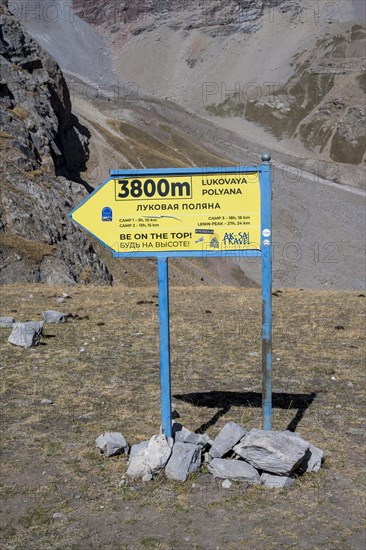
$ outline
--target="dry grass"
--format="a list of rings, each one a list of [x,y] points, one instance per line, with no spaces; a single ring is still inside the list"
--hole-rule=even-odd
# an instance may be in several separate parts
[[[119,129],[119,124],[116,123],[116,129],[119,130],[121,137],[119,138],[96,122],[89,121],[94,127],[100,133],[110,146],[125,156],[132,165],[139,167],[143,167],[147,165],[151,167],[159,167],[163,165],[176,165],[180,167],[186,166],[179,158],[179,153],[176,157],[163,143],[156,144],[154,139],[151,138],[150,146],[142,142],[138,142],[123,133],[125,128]],[[142,131],[141,138],[144,138]],[[141,163],[144,158],[144,164]]]
[[[1,130],[0,131],[0,139],[9,139],[13,137],[12,135],[8,133]]]
[[[346,293],[285,290],[274,297],[274,393],[316,395],[312,403],[300,414],[290,400],[276,400],[283,408],[274,408],[274,429],[284,429],[295,421],[301,434],[326,451],[326,463],[319,474],[300,477],[289,491],[277,492],[236,484],[226,491],[205,472],[193,475],[186,484],[173,483],[160,476],[148,485],[130,481],[121,487],[117,486],[126,469],[126,458],[101,459],[94,448],[95,437],[105,430],[121,430],[131,445],[156,433],[160,424],[159,360],[156,288],[78,287],[66,289],[72,298],[58,305],[55,298],[65,289],[42,285],[11,285],[2,287],[2,315],[12,315],[18,320],[39,319],[44,309],[64,310],[84,318],[61,325],[47,325],[41,346],[28,351],[7,344],[8,330],[2,328],[0,345],[2,377],[2,450],[3,548],[175,548],[362,548],[363,533],[360,518],[365,428],[362,405],[364,385],[364,333],[362,325],[366,299],[355,292]],[[171,288],[172,391],[176,395],[199,393],[173,399],[182,423],[194,431],[206,424],[212,438],[227,421],[234,420],[248,428],[261,426],[261,411],[255,398],[261,392],[261,357],[248,354],[260,351],[260,291],[256,289],[188,287]],[[57,521],[52,519],[53,512],[62,512],[67,518]],[[41,406],[42,398],[53,399],[54,405]],[[138,305],[139,300],[152,302]]]
[[[12,112],[19,120],[23,121],[27,119],[30,115],[30,114],[22,105],[18,104],[13,107]]]
[[[23,172],[23,173],[26,177],[32,181],[36,181],[38,182],[40,177],[44,176],[47,172],[47,168],[44,166],[39,166],[41,167],[35,169]],[[43,181],[43,186],[47,187],[46,188],[50,189],[53,187],[50,183]]]
[[[18,235],[13,234],[8,232],[0,233],[0,246],[5,248],[9,248],[21,251],[21,254],[26,257],[39,263],[46,255],[52,255],[55,250],[54,246],[44,243],[32,241]]]
[[[92,120],[86,119],[89,125],[93,127],[114,150],[124,155],[133,166],[140,167],[148,166],[157,168],[168,166],[186,167],[190,165],[229,165],[234,164],[223,157],[216,155],[197,143],[177,134],[174,128],[167,125],[160,125],[160,131],[162,130],[168,135],[163,139],[154,136],[152,130],[147,131],[132,124],[109,118],[107,122],[114,133]]]
[[[113,119],[109,119],[109,124],[116,130],[120,132],[128,141],[134,151],[138,153],[139,158],[143,158],[146,165],[154,167],[169,166],[187,167],[189,165],[196,163],[203,165],[228,165],[233,164],[225,158],[212,153],[204,147],[193,141],[176,133],[175,128],[166,124],[160,126],[168,135],[164,140],[156,138],[152,134],[152,130],[146,131],[131,124]],[[145,162],[149,155],[153,155],[153,159],[149,159],[149,163]],[[158,161],[156,166],[150,162]]]

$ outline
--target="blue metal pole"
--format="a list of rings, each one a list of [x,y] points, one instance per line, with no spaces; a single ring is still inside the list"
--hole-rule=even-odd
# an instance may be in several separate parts
[[[261,244],[262,266],[262,404],[263,430],[272,430],[272,237],[271,192],[271,180],[270,155],[264,154],[262,157],[263,164],[260,176],[261,198]]]
[[[164,257],[158,257],[158,285],[159,307],[160,352],[160,373],[161,395],[161,403],[162,425],[164,434],[168,437],[172,437],[171,406],[171,390],[170,367],[170,341],[169,318],[169,299],[168,266],[168,258]]]

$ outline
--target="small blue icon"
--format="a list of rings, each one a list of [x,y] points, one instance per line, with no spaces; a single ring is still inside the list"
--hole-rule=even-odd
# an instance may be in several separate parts
[[[112,209],[109,207],[104,207],[102,210],[102,221],[112,221]]]

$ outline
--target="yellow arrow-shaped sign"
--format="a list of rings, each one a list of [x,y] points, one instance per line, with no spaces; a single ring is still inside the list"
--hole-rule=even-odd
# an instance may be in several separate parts
[[[258,172],[241,172],[237,169],[225,171],[217,169],[203,169],[188,170],[132,171],[121,172],[107,180],[69,214],[71,218],[115,253],[121,254],[149,255],[161,252],[189,253],[252,250],[260,250],[260,185]]]

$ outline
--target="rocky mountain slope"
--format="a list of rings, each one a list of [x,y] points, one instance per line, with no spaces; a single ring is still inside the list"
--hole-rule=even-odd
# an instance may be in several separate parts
[[[48,3],[28,0],[25,12],[18,13],[26,27],[59,60],[70,90],[74,113],[78,116],[79,123],[72,121],[88,138],[89,159],[84,167],[72,168],[52,153],[49,175],[43,182],[71,202],[68,186],[72,184],[73,204],[77,203],[85,192],[80,182],[80,169],[88,190],[99,184],[107,177],[109,168],[193,166],[228,166],[232,164],[258,164],[262,151],[270,149],[273,160],[273,232],[275,245],[273,271],[275,286],[309,288],[364,289],[365,271],[362,260],[365,222],[364,191],[354,188],[363,186],[364,172],[362,165],[329,162],[329,153],[301,149],[296,138],[283,139],[240,116],[213,114],[213,109],[230,110],[233,105],[225,90],[230,91],[231,81],[220,80],[231,71],[234,78],[268,79],[273,68],[287,81],[295,71],[288,61],[327,25],[314,30],[308,24],[287,26],[268,20],[269,14],[295,17],[287,1],[275,5],[264,2],[262,14],[256,11],[250,24],[257,29],[252,32],[240,32],[241,20],[227,20],[234,3],[229,1],[225,12],[223,3],[175,2],[135,2],[129,16],[121,20],[120,11],[130,11],[132,4],[91,1],[84,5],[90,10],[99,6],[102,14],[94,28],[76,16],[67,0],[52,1],[53,21],[44,9]],[[171,282],[179,285],[210,284],[248,285],[261,284],[260,263],[240,259],[218,260],[175,259],[170,262]],[[155,260],[116,260],[94,239],[93,248],[112,274],[115,282],[136,286],[149,286],[156,280]],[[66,280],[89,280],[95,267],[99,274],[100,263],[92,264],[88,255],[81,259],[87,271],[72,266],[81,248],[78,243],[67,251],[74,230],[71,223],[62,217],[56,244],[70,260]],[[44,208],[35,226],[30,215],[34,204],[30,200],[24,208],[22,234],[29,222],[33,239],[48,242],[34,227],[40,228],[51,192],[43,194]],[[26,275],[20,275],[14,263],[5,271],[4,280],[39,276],[34,261],[21,266]],[[225,24],[202,24],[202,7],[216,7],[216,15],[225,18]],[[219,94],[213,89],[202,102],[202,86],[204,82],[219,85]],[[243,2],[239,4],[247,15],[259,2]],[[23,256],[28,247],[17,238],[18,256]],[[8,168],[9,179],[18,181],[18,169]],[[41,159],[32,164],[45,171],[46,163]],[[202,48],[202,56],[195,61],[187,61]],[[201,105],[192,100],[192,94],[201,94]],[[92,22],[79,6],[79,14]],[[107,60],[114,60],[114,74]],[[148,17],[152,27],[144,29]],[[281,32],[289,40],[278,40]],[[362,125],[355,110],[354,119]],[[354,21],[353,11],[347,17]]]
[[[96,255],[91,244],[80,231],[75,229],[66,216],[71,207],[87,195],[88,186],[79,176],[88,158],[88,130],[80,124],[72,113],[69,93],[63,76],[57,64],[23,29],[18,19],[8,12],[8,1],[0,0],[0,140],[1,144],[0,159],[0,283],[25,280],[53,283],[67,283],[91,281],[111,282],[111,276]]]
[[[110,32],[119,32],[121,23],[125,25],[132,23],[134,25],[129,31],[136,36],[145,30],[150,30],[168,22],[172,26],[172,20],[177,19],[174,27],[187,29],[200,28],[214,35],[218,34],[226,35],[239,30],[250,31],[258,27],[260,18],[266,8],[272,8],[285,4],[285,11],[296,9],[293,2],[288,0],[228,0],[224,2],[220,0],[208,1],[200,0],[137,0],[132,3],[128,1],[101,0],[97,2],[90,0],[73,0],[74,12],[93,25],[116,25]],[[180,20],[176,13],[182,14],[185,20]]]
[[[357,0],[339,0],[335,2],[323,2],[282,0],[237,0],[205,2],[194,0],[166,2],[158,0],[131,2],[73,0],[78,15],[99,29],[114,51],[116,70],[123,80],[132,82],[142,93],[162,99],[167,98],[222,126],[263,143],[272,149],[343,165],[365,166],[366,158],[365,64],[364,55],[366,42],[364,2]]]
[[[108,82],[116,82],[105,59],[102,40],[95,31],[71,12],[69,3],[61,0],[50,7],[58,10],[48,12],[49,18],[45,17],[46,4],[30,0],[26,5],[0,0],[1,33],[0,38],[0,144],[0,283],[23,281],[38,281],[50,283],[97,282],[110,283],[113,279],[124,284],[145,285],[156,277],[154,261],[115,261],[105,249],[95,240],[92,245],[83,232],[76,229],[67,216],[68,212],[105,178],[111,166],[141,167],[153,161],[157,167],[169,162],[179,165],[194,164],[183,151],[179,154],[176,144],[162,146],[162,142],[146,134],[144,147],[131,136],[121,139],[119,123],[92,106],[88,100],[99,98],[99,86],[105,87]],[[181,259],[171,266],[172,281],[178,284],[226,283],[237,286],[248,282],[238,267],[230,266],[224,271],[218,266],[201,265],[197,262]],[[199,163],[203,161],[213,164],[226,160],[196,143],[195,159]],[[102,106],[112,97],[114,107],[123,96],[119,82],[111,94],[102,95]],[[61,61],[71,87],[68,87],[57,63],[39,46],[38,41]],[[78,111],[79,120],[71,113],[71,98]],[[24,30],[19,21],[34,35],[36,41]],[[185,149],[190,148],[191,142],[186,142]],[[135,129],[126,125],[126,131]]]

